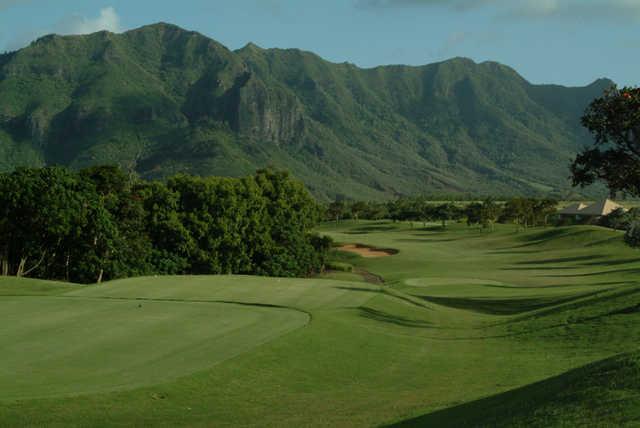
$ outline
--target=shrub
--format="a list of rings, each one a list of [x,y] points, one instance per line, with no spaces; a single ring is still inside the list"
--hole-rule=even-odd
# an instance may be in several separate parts
[[[627,244],[632,247],[640,247],[640,221],[633,221],[630,225],[625,235],[624,239]]]
[[[332,261],[327,263],[325,267],[329,270],[344,272],[349,272],[349,273],[353,272],[353,267],[352,265],[347,263],[341,262]]]
[[[638,214],[637,209],[626,211],[622,208],[618,208],[606,216],[599,219],[598,224],[601,226],[619,230],[627,230],[633,221],[638,218]]]

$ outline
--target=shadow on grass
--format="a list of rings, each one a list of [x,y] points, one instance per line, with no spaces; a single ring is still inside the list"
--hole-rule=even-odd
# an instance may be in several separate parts
[[[582,288],[605,286],[620,285],[628,285],[630,281],[613,281],[609,282],[603,282],[584,284],[571,284],[571,283],[536,285],[524,286],[489,284],[482,284],[483,287],[496,288],[515,290],[522,289],[538,289],[542,290],[546,289],[569,288],[574,288],[578,286]]]
[[[516,264],[521,265],[529,265],[550,264],[563,263],[578,262],[595,260],[604,258],[604,256],[598,255],[589,255],[585,256],[581,256],[569,257],[546,259],[517,262]]]
[[[497,299],[471,298],[438,297],[426,296],[416,296],[432,303],[459,309],[494,315],[511,315],[520,314],[562,304],[593,295],[595,293],[582,293],[575,295],[556,297],[518,298]]]
[[[522,250],[516,251],[508,249],[499,249],[501,250],[497,250],[489,251],[488,254],[495,255],[504,255],[523,254],[537,254],[541,253],[537,250]],[[520,248],[518,247],[512,247],[515,248]]]
[[[621,239],[618,237],[613,237],[585,243],[573,242],[577,239],[579,239],[584,236],[588,237],[595,231],[591,230],[581,230],[553,229],[528,235],[521,236],[520,240],[523,244],[500,248],[497,250],[510,250],[534,247],[544,244],[551,241],[558,241],[567,238],[575,245],[592,246],[596,246]]]
[[[361,287],[353,287],[339,286],[335,286],[334,289],[335,289],[358,292],[377,293],[384,293],[380,290]]]
[[[597,272],[581,273],[571,274],[543,275],[543,277],[556,278],[561,278],[584,277],[590,277],[606,275],[623,274],[632,274],[636,275],[640,274],[640,268],[627,268],[629,269],[624,269],[610,270]]]
[[[405,327],[418,328],[432,328],[433,324],[426,321],[408,318],[367,307],[359,308],[361,317],[374,320],[380,322],[389,323]]]
[[[611,260],[607,260],[596,262],[584,263],[581,265],[586,266],[616,266],[640,262],[640,259],[635,258],[633,259]]]
[[[585,308],[607,303],[622,298],[628,298],[637,297],[640,293],[640,287],[634,286],[635,287],[626,288],[612,292],[612,289],[604,289],[585,294],[580,295],[571,301],[538,311],[532,314],[524,314],[513,321],[519,322],[546,317],[552,315],[556,315],[560,313]],[[583,321],[587,321],[595,317],[583,317]],[[588,298],[585,300],[581,299]]]
[[[640,357],[637,353],[621,355],[590,364],[544,380],[486,398],[455,406],[403,421],[386,427],[462,427],[481,426],[485,427],[526,426],[567,426],[574,425],[621,426],[631,422],[629,415],[635,415],[633,421],[639,422],[637,409],[640,404]]]
[[[352,235],[365,234],[379,232],[386,232],[396,230],[396,227],[391,225],[368,225],[364,226],[359,226],[355,228],[343,232],[343,233]]]
[[[631,264],[640,262],[638,258],[615,260],[606,259],[606,257],[601,255],[591,255],[589,256],[583,256],[524,261],[517,262],[516,265],[526,266],[524,267],[515,267],[505,268],[501,270],[551,270],[578,269],[588,267],[609,267]],[[546,264],[569,263],[573,263],[574,262],[586,262],[584,263],[578,263],[572,266],[545,266]],[[586,275],[597,275],[601,273],[587,273]],[[617,271],[609,271],[614,273]]]
[[[416,243],[421,243],[444,242],[449,242],[458,241],[464,238],[445,238],[447,239],[441,238],[404,238],[402,239],[396,239],[395,242]]]
[[[449,231],[449,229],[448,228],[444,228],[440,225],[436,225],[438,226],[429,226],[417,227],[413,229],[413,230],[417,231],[437,233],[443,233]]]
[[[636,304],[636,305],[631,306],[618,310],[610,312],[606,315],[627,315],[640,313],[640,304]]]
[[[514,267],[502,268],[499,270],[508,271],[524,271],[557,270],[568,270],[581,269],[581,266],[543,266],[529,265],[531,266],[521,267],[522,266]]]

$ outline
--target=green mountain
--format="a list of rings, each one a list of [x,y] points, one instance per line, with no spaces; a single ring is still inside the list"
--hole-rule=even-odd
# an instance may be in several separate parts
[[[390,198],[396,195],[435,193],[563,194],[570,190],[568,164],[579,148],[591,141],[578,122],[584,107],[613,82],[602,79],[582,89],[530,84],[509,67],[491,62],[478,64],[462,58],[420,67],[392,66],[362,69],[350,64],[332,64],[311,53],[296,50],[262,49],[252,44],[233,52],[203,35],[166,24],[157,24],[120,34],[102,32],[84,36],[45,36],[21,50],[0,56],[0,169],[57,164],[78,167],[101,163],[116,163],[145,177],[163,177],[179,172],[207,175],[244,175],[266,165],[289,169],[320,198],[343,196],[364,199]]]

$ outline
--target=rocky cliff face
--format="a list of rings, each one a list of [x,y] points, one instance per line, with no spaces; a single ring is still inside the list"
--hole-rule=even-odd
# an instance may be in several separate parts
[[[278,144],[290,144],[299,140],[305,132],[303,113],[303,108],[294,96],[279,88],[270,88],[257,78],[250,76],[244,85],[238,88],[237,104],[235,108],[235,130],[248,136]]]

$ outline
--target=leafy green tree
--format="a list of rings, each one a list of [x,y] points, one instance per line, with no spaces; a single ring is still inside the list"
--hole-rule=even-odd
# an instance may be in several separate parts
[[[327,209],[327,213],[331,219],[335,220],[336,224],[339,224],[340,220],[343,218],[347,211],[345,202],[341,200],[336,200],[329,205]]]
[[[146,214],[143,195],[140,188],[132,181],[130,176],[117,167],[113,166],[96,166],[79,171],[80,179],[89,181],[93,183],[102,201],[102,206],[107,209],[117,224],[118,233],[120,241],[125,243],[118,247],[114,254],[110,254],[113,266],[112,277],[123,277],[147,275],[155,272],[149,257],[152,251],[152,244],[148,236],[146,228]]]
[[[322,270],[331,242],[310,232],[319,218],[320,209],[303,185],[284,172],[268,170],[260,171],[254,176],[240,179],[179,175],[169,180],[167,185],[159,182],[137,182],[114,167],[95,167],[76,173],[63,168],[21,169],[9,174],[0,174],[0,232],[4,239],[0,248],[0,274],[26,276],[90,283],[137,275],[157,274],[216,274],[239,273],[286,276],[302,276]]]
[[[360,201],[356,201],[351,204],[350,208],[352,217],[354,218],[356,222],[358,222],[360,218],[361,215],[367,212],[368,208],[368,206],[366,202]]]
[[[463,215],[460,209],[454,204],[450,203],[446,203],[438,206],[433,210],[433,218],[437,220],[442,222],[442,227],[446,228],[448,221],[456,220],[460,219]]]
[[[465,208],[464,212],[467,219],[467,225],[469,226],[478,225],[482,225],[482,207],[483,207],[481,203],[474,202],[470,204]]]
[[[99,281],[110,275],[113,268],[111,261],[117,247],[118,232],[111,215],[104,207],[100,196],[92,183],[63,168],[53,167],[40,169],[20,169],[10,174],[0,174],[0,205],[2,209],[1,233],[5,240],[1,258],[3,274],[10,275],[65,279],[78,282],[92,282]]]
[[[484,229],[485,228],[490,227],[492,231],[496,221],[500,215],[502,210],[500,206],[492,198],[488,198],[481,204],[479,216],[480,223]]]
[[[582,119],[582,124],[595,136],[595,145],[585,150],[578,155],[571,167],[574,185],[587,186],[599,180],[604,181],[612,192],[623,191],[634,196],[640,196],[640,88],[627,87],[620,89],[614,87],[606,91],[603,96],[593,101]]]
[[[633,221],[630,225],[628,229],[625,234],[624,239],[627,244],[628,245],[635,248],[640,247],[640,221]]]

